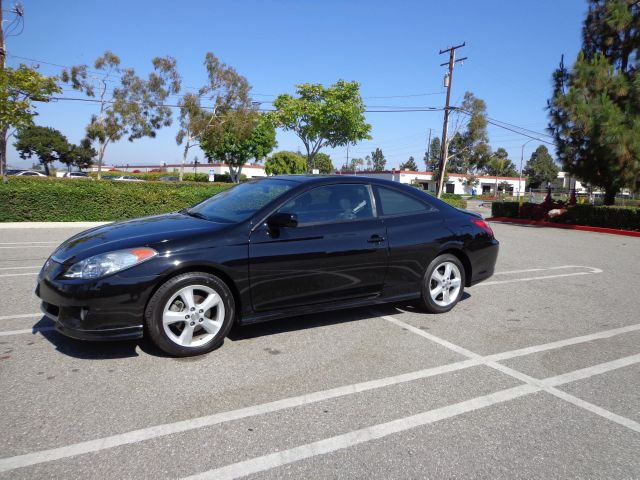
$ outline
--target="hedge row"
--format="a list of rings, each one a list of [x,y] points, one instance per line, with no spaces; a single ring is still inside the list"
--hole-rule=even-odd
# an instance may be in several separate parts
[[[231,186],[226,183],[129,182],[74,180],[55,178],[10,177],[7,184],[0,183],[0,222],[37,221],[107,221],[127,219],[176,211],[193,205]],[[458,195],[444,194],[442,199],[455,207],[466,208],[466,200]]]
[[[227,184],[212,183],[202,184],[194,183],[152,182],[146,183],[33,178],[10,177],[8,184],[0,184],[0,222],[21,221],[104,221],[119,220],[176,211],[193,205],[231,186]]]
[[[577,205],[567,208],[567,213],[561,217],[551,220],[574,225],[583,225],[599,227],[620,229],[640,231],[640,208],[636,207],[608,206]]]
[[[550,219],[550,221],[567,224],[619,229],[640,231],[640,208],[636,207],[578,205],[567,207],[566,213]],[[493,202],[492,207],[492,216],[513,218],[536,219],[538,214],[545,214],[537,211],[542,207],[538,204],[524,203],[521,208],[517,202]]]

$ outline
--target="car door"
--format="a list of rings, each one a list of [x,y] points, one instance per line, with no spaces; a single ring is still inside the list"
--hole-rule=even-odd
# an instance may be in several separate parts
[[[440,249],[440,245],[451,239],[453,234],[446,226],[442,212],[435,206],[422,199],[394,187],[375,185],[374,188],[379,216],[383,219],[389,244],[389,262],[384,291],[385,297],[391,297],[414,294],[420,290],[420,286],[425,270]]]
[[[386,271],[388,253],[387,242],[381,220],[377,217],[371,187],[365,183],[344,184],[340,183],[320,186],[307,190],[288,202],[276,212],[293,214],[297,215],[298,225],[294,227],[271,228],[266,222],[258,227],[251,233],[249,251],[249,271],[253,306],[256,311],[274,310],[305,305],[325,303],[378,295],[381,291]]]

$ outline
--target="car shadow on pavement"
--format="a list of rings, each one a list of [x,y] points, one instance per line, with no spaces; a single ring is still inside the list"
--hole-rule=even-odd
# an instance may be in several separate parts
[[[240,341],[265,336],[288,332],[311,329],[324,326],[365,320],[407,312],[420,313],[426,315],[431,315],[410,301],[396,304],[385,304],[319,313],[274,320],[266,322],[242,326],[235,325],[227,337],[232,341]],[[472,296],[465,291],[460,301],[464,301]]]

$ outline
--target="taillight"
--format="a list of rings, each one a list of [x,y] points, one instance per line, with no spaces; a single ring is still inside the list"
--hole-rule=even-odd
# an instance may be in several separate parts
[[[492,237],[494,237],[494,233],[488,223],[483,220],[478,218],[479,219],[472,219],[471,222],[486,232]]]

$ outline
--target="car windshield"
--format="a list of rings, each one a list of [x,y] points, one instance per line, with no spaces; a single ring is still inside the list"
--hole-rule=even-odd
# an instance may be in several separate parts
[[[225,223],[237,223],[247,219],[269,203],[277,198],[295,186],[296,182],[278,179],[268,179],[264,180],[246,182],[224,191],[210,198],[191,208],[184,211],[184,213],[213,221]]]

